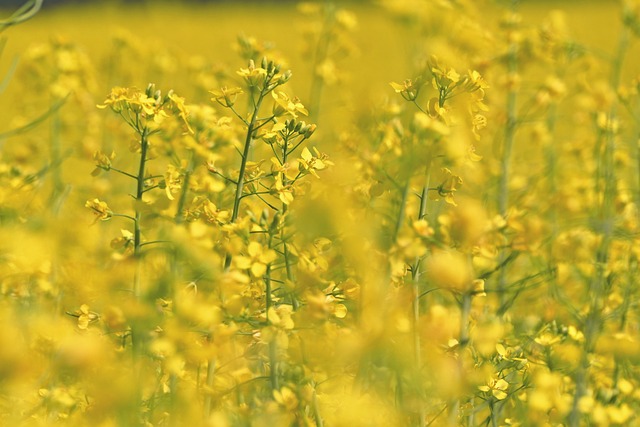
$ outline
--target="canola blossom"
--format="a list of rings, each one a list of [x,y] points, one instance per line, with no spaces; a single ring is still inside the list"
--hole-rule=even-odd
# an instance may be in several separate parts
[[[392,0],[352,2],[232,3],[147,2],[143,8],[108,3],[45,9],[41,0],[27,0],[15,10],[1,10],[0,30],[6,38],[0,59],[0,275],[0,425],[15,426],[474,426],[610,426],[640,424],[640,283],[640,82],[637,43],[640,32],[640,1],[630,0],[576,6],[569,2],[530,4],[484,0]],[[18,43],[19,61],[5,62],[13,42]],[[103,29],[102,16],[116,16],[117,25]],[[584,31],[595,23],[609,32]]]

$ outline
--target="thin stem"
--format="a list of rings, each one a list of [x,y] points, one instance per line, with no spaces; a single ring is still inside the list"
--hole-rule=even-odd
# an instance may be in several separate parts
[[[313,62],[312,77],[310,99],[310,112],[314,115],[316,124],[318,123],[320,114],[321,100],[324,84],[323,80],[316,70],[319,65],[327,58],[331,42],[331,28],[333,24],[335,11],[333,4],[325,3],[325,17],[316,48],[314,53]]]
[[[138,177],[134,175],[119,169],[113,167],[109,167],[109,169],[104,169],[107,170],[112,170],[123,175],[133,179],[137,181]]]
[[[615,136],[612,130],[605,131],[604,151],[602,158],[603,169],[601,178],[604,192],[597,214],[602,238],[596,252],[596,270],[589,282],[588,294],[590,299],[588,312],[585,317],[583,326],[585,339],[580,362],[575,377],[575,390],[572,408],[568,418],[569,427],[576,427],[580,425],[581,414],[579,408],[579,401],[587,394],[590,359],[590,355],[593,351],[599,335],[604,325],[604,320],[602,314],[607,291],[609,250],[613,238],[615,210],[614,203],[616,192],[616,182],[614,158],[615,152]],[[619,38],[617,54],[612,66],[612,72],[610,81],[612,88],[616,90],[619,84],[623,62],[627,50],[629,36],[627,28],[623,28]],[[613,121],[617,116],[617,104],[613,102],[607,121]]]
[[[288,206],[284,203],[282,203],[281,211],[283,220],[283,226],[280,231],[281,231],[281,240],[283,243],[283,249],[285,262],[286,274],[288,280],[293,281],[293,275],[289,259],[289,250],[287,246],[284,233],[285,233],[285,228],[287,217]],[[283,163],[284,165],[287,161],[289,153],[289,146],[288,148],[289,141],[287,137],[284,141],[282,152],[283,158]],[[290,184],[286,174],[283,173],[282,181],[284,186],[286,186]],[[298,304],[294,304],[294,307],[295,307]]]
[[[406,209],[406,204],[410,191],[410,180],[408,177],[403,189],[401,199],[399,205],[399,210],[392,238],[390,243],[393,244],[395,243],[400,232],[400,230],[404,222],[405,211]]]
[[[134,222],[134,223],[138,221],[137,220],[136,218],[129,215],[124,214],[112,213],[111,216],[114,217],[122,217],[130,220]]]
[[[141,137],[141,149],[139,165],[137,177],[136,195],[135,198],[136,202],[134,228],[134,256],[136,259],[137,266],[134,281],[133,292],[136,299],[140,299],[141,289],[141,275],[139,269],[140,263],[140,256],[142,244],[141,237],[141,221],[142,213],[139,206],[142,202],[145,189],[145,176],[146,160],[148,148],[148,130],[146,127],[142,130]]]
[[[273,336],[269,344],[270,383],[273,391],[280,389],[279,388],[278,373],[278,365],[277,352],[278,352],[276,336]],[[271,325],[271,321],[269,318],[269,312],[273,305],[272,297],[271,274],[271,264],[268,263],[264,278],[265,280],[265,303],[267,318],[267,324]],[[269,237],[268,247],[271,248],[272,241],[272,237]]]
[[[188,192],[189,190],[190,179],[193,172],[195,157],[195,151],[191,150],[189,154],[189,159],[187,167],[184,173],[184,177],[182,185],[180,197],[178,203],[174,220],[177,224],[181,224],[184,220],[184,209]]]
[[[319,407],[317,399],[317,394],[314,387],[312,402],[311,401],[312,406],[313,414],[316,424],[317,427],[322,427],[324,426],[322,417],[321,416],[319,411]]]
[[[205,396],[204,407],[204,412],[205,418],[208,418],[211,412],[212,402],[212,396],[210,391],[213,387],[215,376],[216,360],[217,359],[213,358],[208,361],[207,366],[206,385],[208,390]]]
[[[134,251],[133,255],[135,263],[135,269],[132,292],[135,300],[139,301],[141,297],[142,265],[141,256],[142,252],[141,223],[142,213],[140,209],[145,188],[145,170],[149,143],[148,140],[148,130],[145,126],[140,134],[141,149],[136,188],[134,224]],[[140,358],[142,353],[142,335],[137,325],[131,325],[133,373],[136,390],[137,407],[140,407],[142,402],[142,371]]]
[[[499,215],[505,218],[507,214],[509,202],[509,192],[508,187],[510,175],[510,166],[517,125],[517,93],[514,85],[510,85],[507,94],[506,109],[507,115],[504,136],[504,141],[501,162],[501,172],[499,181],[498,196],[498,211]],[[509,46],[507,60],[508,74],[508,78],[516,78],[518,67],[517,61],[518,47],[517,41],[512,41]],[[504,290],[506,286],[506,271],[502,268],[499,272],[498,282],[497,286],[499,291],[500,305],[504,305]],[[500,260],[502,261],[505,252],[500,252]],[[515,9],[516,2],[512,2],[512,9]]]
[[[244,186],[246,166],[249,158],[250,147],[253,140],[254,127],[256,126],[256,120],[259,113],[260,107],[267,92],[264,89],[269,85],[267,80],[264,87],[260,92],[259,96],[252,114],[251,121],[249,122],[244,144],[243,151],[241,155],[241,162],[234,200],[232,214],[230,221],[232,224],[237,220],[239,213],[240,202],[242,198]],[[232,257],[231,254],[227,254],[225,258],[224,269],[228,270],[231,264]]]
[[[51,119],[51,131],[50,145],[51,164],[58,164],[62,163],[60,134],[61,120],[59,110],[55,110],[52,114]],[[66,187],[62,180],[61,169],[60,167],[54,167],[51,171],[53,185],[53,189],[50,197],[52,214],[55,216],[59,213],[65,194],[65,189]]]
[[[148,245],[164,243],[173,244],[174,242],[170,240],[153,240],[155,241],[142,242],[140,245],[140,247],[146,246]]]
[[[411,268],[412,278],[412,330],[413,336],[414,356],[416,375],[420,374],[422,367],[420,324],[420,310],[421,292],[419,280],[422,259],[418,256]],[[421,219],[425,217],[427,213],[428,190],[430,181],[432,158],[431,150],[428,151],[427,158],[427,163],[425,167],[423,187],[421,194],[418,218]],[[418,426],[423,427],[426,425],[426,412],[424,406],[420,402],[419,407],[419,417]]]

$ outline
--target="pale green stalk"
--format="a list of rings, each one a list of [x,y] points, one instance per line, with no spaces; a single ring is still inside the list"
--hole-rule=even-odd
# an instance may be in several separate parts
[[[507,119],[505,124],[504,139],[501,161],[501,172],[499,181],[498,196],[498,213],[504,218],[506,218],[509,204],[509,191],[508,187],[510,175],[510,166],[517,124],[517,115],[516,111],[517,95],[516,88],[511,84],[508,89],[507,95],[506,106]],[[518,67],[517,61],[518,47],[517,42],[513,41],[509,47],[507,59],[507,68],[508,78],[513,78],[517,75]],[[504,267],[498,271],[498,281],[497,288],[501,307],[506,301],[506,272]],[[506,256],[504,249],[499,256],[501,264]],[[515,9],[515,0],[512,4],[512,9]]]
[[[420,318],[420,298],[421,294],[419,278],[421,265],[421,259],[417,257],[411,269],[412,273],[412,328],[414,352],[414,359],[416,375],[420,374],[422,367],[421,342],[419,322]],[[423,219],[427,213],[427,205],[431,171],[432,156],[429,150],[427,164],[425,167],[424,182],[420,199],[420,205],[418,219]],[[426,422],[426,412],[424,406],[420,403],[418,427],[424,427]]]
[[[62,163],[61,144],[60,137],[61,119],[58,109],[51,114],[51,120],[50,156],[51,154],[50,164],[53,165],[51,170],[53,185],[52,192],[50,198],[50,205],[53,216],[57,216],[62,206],[66,190],[66,187],[62,180],[60,164]]]
[[[259,92],[251,114],[251,118],[247,123],[247,130],[241,156],[241,161],[238,179],[236,183],[232,212],[230,223],[235,223],[239,215],[240,203],[244,194],[245,176],[246,166],[249,159],[251,147],[255,130],[259,127],[258,122],[258,117],[261,106],[265,96],[275,88],[271,81],[276,72],[274,68],[274,71],[266,76],[262,87]],[[210,387],[213,383],[215,369],[215,359],[208,361],[208,367],[206,383]],[[209,416],[211,408],[211,396],[205,397],[205,417]],[[232,259],[232,255],[228,252],[225,257],[224,266],[224,270],[228,271],[231,265]],[[270,288],[267,292],[267,300],[270,300]],[[275,371],[273,364],[270,370]],[[254,91],[250,90],[251,94]]]
[[[602,172],[599,177],[603,182],[603,193],[601,204],[598,208],[597,219],[602,237],[596,253],[595,272],[589,284],[588,294],[590,298],[589,309],[584,320],[584,334],[585,338],[580,362],[575,377],[575,389],[572,410],[568,417],[569,427],[579,427],[581,415],[579,408],[579,401],[587,394],[588,384],[588,372],[590,364],[590,355],[594,350],[597,339],[603,327],[604,320],[602,314],[607,285],[607,265],[609,257],[609,250],[613,239],[615,208],[614,203],[616,192],[615,159],[615,132],[608,128],[604,133],[604,152],[602,156]],[[619,85],[624,57],[627,50],[629,38],[628,30],[624,27],[619,38],[617,54],[613,63],[610,86],[616,91]],[[617,118],[617,105],[614,101],[608,116],[610,123]],[[595,154],[600,158],[599,153]]]
[[[272,392],[279,389],[278,367],[277,352],[278,350],[277,345],[277,332],[274,331],[274,335],[268,345],[269,351],[270,377],[269,375]],[[269,263],[265,275],[265,284],[267,324],[271,326],[271,322],[269,318],[269,310],[273,307],[271,280],[271,266]],[[269,248],[271,248],[271,237],[269,240]]]
[[[11,15],[8,19],[0,21],[0,33],[9,27],[23,22],[27,20],[32,18],[41,8],[44,0],[28,0],[15,12]]]
[[[186,202],[187,197],[189,190],[190,180],[193,173],[195,157],[196,157],[195,152],[196,151],[190,150],[188,163],[185,171],[181,189],[181,193],[179,198],[175,216],[174,219],[177,224],[181,224],[184,220],[184,209]]]
[[[281,240],[283,247],[283,251],[285,264],[286,278],[292,283],[295,279],[291,266],[290,255],[285,235],[288,207],[286,203],[282,203],[281,212],[283,224],[281,230]],[[284,140],[282,155],[282,164],[286,164],[289,156],[289,149],[288,138]],[[296,310],[298,307],[298,302],[294,294],[292,295],[292,304]],[[289,181],[285,174],[283,174],[282,181],[284,186],[288,185]]]
[[[133,256],[135,264],[135,270],[132,290],[135,301],[140,301],[141,296],[142,266],[142,236],[141,223],[142,213],[140,209],[145,189],[145,174],[147,155],[149,144],[148,138],[149,132],[148,128],[144,127],[140,135],[140,140],[141,148],[138,172],[136,176],[136,183],[134,225],[134,249]],[[142,354],[142,335],[138,329],[137,325],[131,325],[132,353],[134,374],[134,378],[136,390],[137,407],[141,408],[142,392],[142,370],[140,358]]]
[[[312,77],[310,97],[310,112],[314,115],[316,124],[319,123],[320,110],[321,104],[321,99],[324,87],[324,81],[316,71],[319,64],[327,58],[331,40],[331,27],[333,24],[335,6],[328,1],[325,4],[325,15],[323,25],[313,57],[312,70]]]
[[[259,111],[264,98],[269,91],[268,89],[269,80],[266,80],[264,85],[260,92],[249,122],[247,128],[243,150],[241,157],[241,163],[236,188],[233,205],[232,214],[230,221],[231,223],[235,223],[239,215],[240,202],[242,198],[245,181],[245,175],[246,167],[249,157],[250,148],[253,141],[253,134],[257,124]],[[227,270],[230,268],[232,258],[231,254],[227,254],[225,258],[224,269]]]
[[[136,272],[134,280],[133,293],[135,298],[139,299],[141,295],[141,274],[140,270],[141,262],[141,247],[142,241],[141,232],[141,221],[142,213],[139,206],[143,203],[143,195],[145,191],[145,174],[147,155],[149,144],[148,140],[149,130],[145,126],[140,136],[141,151],[138,172],[136,176],[136,182],[134,234],[134,257],[136,261]]]
[[[207,388],[204,403],[204,409],[205,419],[208,418],[211,412],[212,404],[212,399],[211,392],[213,388],[215,373],[216,360],[217,359],[213,358],[208,361],[207,366],[207,373],[205,383]]]

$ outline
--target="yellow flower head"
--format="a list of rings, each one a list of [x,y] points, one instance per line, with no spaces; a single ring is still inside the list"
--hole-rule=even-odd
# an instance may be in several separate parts
[[[107,203],[96,198],[97,199],[89,200],[85,203],[85,207],[91,209],[96,216],[96,221],[101,220],[105,221],[111,219],[113,213],[107,204]]]
[[[287,114],[291,115],[294,119],[298,117],[297,113],[300,113],[306,116],[309,114],[304,105],[300,102],[298,98],[291,98],[285,93],[281,91],[275,91],[271,92],[275,102],[274,102],[272,111],[274,115],[278,117]]]

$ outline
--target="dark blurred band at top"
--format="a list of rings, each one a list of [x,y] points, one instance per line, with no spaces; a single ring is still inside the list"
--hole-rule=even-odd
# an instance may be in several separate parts
[[[44,0],[43,4],[43,8],[52,7],[67,4],[82,4],[84,5],[94,3],[109,3],[132,4],[150,4],[159,1],[157,0]],[[178,2],[187,3],[252,3],[259,2],[263,3],[274,2],[280,3],[285,2],[294,3],[299,0],[173,0],[172,3]],[[0,8],[13,8],[22,6],[27,0],[0,0]]]

